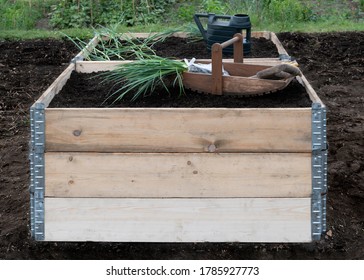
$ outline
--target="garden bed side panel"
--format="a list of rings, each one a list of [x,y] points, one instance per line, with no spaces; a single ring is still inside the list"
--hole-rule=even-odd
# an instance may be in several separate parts
[[[45,198],[46,211],[45,220],[45,241],[127,241],[170,242],[211,241],[229,242],[233,241],[248,242],[310,242],[311,236],[311,108],[273,109],[175,108],[55,109],[46,109]],[[147,234],[136,235],[147,223],[151,229]]]

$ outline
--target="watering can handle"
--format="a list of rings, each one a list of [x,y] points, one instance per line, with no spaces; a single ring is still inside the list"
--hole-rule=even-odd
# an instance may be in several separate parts
[[[204,29],[201,23],[200,18],[208,18],[208,22],[211,24],[215,19],[231,19],[231,16],[229,15],[216,15],[213,13],[205,14],[207,13],[196,13],[194,16],[194,20],[206,43],[207,41],[207,30]]]
[[[210,15],[208,14],[202,14],[198,13],[194,15],[194,20],[203,37],[203,38],[207,43],[207,35],[206,37],[207,30],[204,29],[201,23],[200,18],[209,18]]]
[[[212,45],[211,53],[212,55],[212,91],[211,89],[212,94],[222,95],[223,84],[222,71],[222,65],[223,67],[222,58],[222,49],[231,45],[234,44],[234,63],[243,63],[243,35],[240,33],[236,33],[233,38],[220,44],[221,43],[216,43]]]

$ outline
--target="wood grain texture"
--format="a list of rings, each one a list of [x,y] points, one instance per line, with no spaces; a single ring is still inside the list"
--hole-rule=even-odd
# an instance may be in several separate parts
[[[94,241],[129,242],[265,242],[311,242],[311,200],[307,198],[289,199],[285,198],[269,199],[262,198],[226,199],[106,199],[84,198],[45,198],[45,241]]]
[[[71,75],[72,71],[76,68],[74,64],[70,64],[47,89],[40,97],[36,102],[43,103],[47,108],[50,103],[56,94],[58,94],[66,83]]]
[[[287,51],[286,51],[278,38],[275,33],[272,32],[270,38],[272,42],[276,45],[278,52],[278,54],[283,54],[288,55]]]
[[[222,71],[222,47],[219,43],[215,43],[212,47],[211,53],[212,55],[212,64],[211,68],[212,70],[212,74],[210,75],[205,75],[207,74],[198,75],[198,80],[202,75],[206,76],[210,79],[210,82],[206,85],[208,85],[203,92],[210,93],[218,95],[222,95],[223,82]],[[191,82],[195,81],[197,80],[189,81],[188,80],[188,78],[193,76],[195,74],[193,73],[187,73],[190,75],[184,75],[183,78],[183,83],[185,87],[194,89],[193,83],[191,87]],[[186,84],[187,80],[190,85],[186,86]],[[203,84],[199,83],[199,87],[203,86]]]
[[[82,109],[78,108],[68,109],[53,109],[46,109],[46,151],[99,152],[207,152],[210,145],[214,145],[217,152],[311,152],[311,108],[241,109],[213,108],[108,108]]]
[[[98,37],[96,34],[85,47],[75,56],[73,60],[75,61],[82,60],[86,58],[89,58],[89,55],[99,43],[100,42]]]
[[[242,80],[242,77],[230,76],[223,76],[223,93],[241,96],[247,96],[257,94],[262,94],[280,90],[286,87],[293,79],[279,80],[273,80],[253,78],[246,78]]]
[[[224,68],[229,72],[230,76],[222,76],[221,63],[218,63],[219,61],[217,56],[221,54],[213,48],[213,50],[215,61],[212,65],[213,69],[212,75],[200,73],[195,73],[187,72],[183,73],[183,81],[184,87],[200,92],[216,94],[222,94],[226,95],[230,94],[242,96],[248,95],[261,94],[283,89],[291,82],[293,78],[289,78],[284,80],[280,80],[258,79],[257,77],[253,77],[258,71],[269,68],[269,66],[250,65],[238,64],[224,63]]]
[[[242,154],[238,153],[220,154],[193,153],[187,154],[139,153],[135,154],[129,153],[120,154],[108,153],[45,153],[45,181],[46,189],[45,196],[50,197],[133,197],[158,198],[173,197],[311,197],[311,153],[276,153],[270,154],[252,153]]]
[[[313,88],[308,81],[304,75],[302,75],[302,77],[297,76],[297,80],[304,86],[312,102],[320,103],[323,107],[324,105],[323,103]]]
[[[76,61],[76,72],[83,73],[89,73],[103,71],[109,71],[115,69],[118,65],[132,62],[129,59],[124,61]],[[244,58],[244,65],[259,65],[266,66],[262,69],[264,69],[268,66],[274,66],[279,64],[282,62],[277,58]],[[195,63],[211,63],[211,59],[198,59]],[[223,59],[223,62],[227,62],[232,63],[234,59]]]

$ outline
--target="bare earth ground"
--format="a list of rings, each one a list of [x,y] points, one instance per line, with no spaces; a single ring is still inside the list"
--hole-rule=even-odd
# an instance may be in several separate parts
[[[0,213],[0,259],[364,259],[364,80],[364,32],[311,34],[299,33],[282,33],[278,35],[289,54],[296,57],[304,73],[328,108],[329,169],[328,174],[329,183],[328,204],[328,231],[321,241],[308,244],[256,244],[234,243],[94,243],[73,243],[35,242],[29,236],[29,174],[28,153],[29,131],[29,107],[62,71],[77,52],[72,43],[52,40],[43,40],[12,42],[0,42]]]

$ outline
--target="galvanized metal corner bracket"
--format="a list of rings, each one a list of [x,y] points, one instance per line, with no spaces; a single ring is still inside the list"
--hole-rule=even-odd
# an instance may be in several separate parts
[[[326,231],[326,204],[327,182],[327,148],[326,125],[326,107],[321,105],[320,103],[313,103],[312,108],[312,204],[311,209],[312,211],[311,216],[312,240],[320,240],[322,233]]]
[[[313,103],[312,106],[312,150],[326,150],[327,148],[326,127],[326,107],[321,105],[320,103]]]
[[[45,185],[44,162],[45,140],[45,105],[42,103],[35,103],[30,109],[30,122],[31,130],[30,151],[29,155],[30,163],[30,189],[29,187],[30,195],[30,212],[31,234],[35,240],[44,240],[44,197]]]

